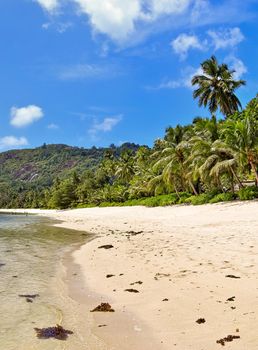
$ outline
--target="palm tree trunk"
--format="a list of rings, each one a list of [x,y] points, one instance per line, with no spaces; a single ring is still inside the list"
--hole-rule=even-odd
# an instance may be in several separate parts
[[[195,187],[192,182],[193,181],[189,180],[190,187],[191,187],[193,191],[196,196],[198,195],[198,193],[195,188]]]
[[[255,175],[256,181],[256,186],[258,186],[258,174],[255,164],[251,161],[250,160],[250,164],[253,171]]]
[[[180,196],[178,192],[177,187],[174,182],[174,188],[177,196],[180,201]]]
[[[231,171],[233,175],[236,179],[241,189],[242,187],[243,189],[243,184],[241,182],[234,169],[232,169],[234,168],[230,166]]]

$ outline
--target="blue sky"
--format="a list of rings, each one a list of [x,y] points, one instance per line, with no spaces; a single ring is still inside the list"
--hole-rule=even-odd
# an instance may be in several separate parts
[[[166,126],[189,123],[196,116],[209,116],[208,111],[198,108],[197,101],[192,100],[192,90],[189,83],[191,76],[197,72],[201,62],[213,54],[236,70],[235,76],[247,80],[247,86],[239,90],[238,94],[244,106],[257,93],[258,71],[258,47],[257,43],[258,23],[258,0],[76,0],[8,0],[0,2],[0,150],[38,146],[44,143],[63,143],[80,147],[107,146],[112,143],[119,144],[127,141],[151,145],[156,138],[163,137]]]

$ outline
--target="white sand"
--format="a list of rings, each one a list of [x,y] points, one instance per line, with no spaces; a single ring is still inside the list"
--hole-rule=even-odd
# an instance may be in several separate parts
[[[162,208],[145,208],[141,207],[119,208],[98,208],[61,211],[40,211],[41,215],[46,215],[62,220],[61,226],[95,233],[97,237],[74,254],[75,261],[82,266],[86,288],[97,302],[108,301],[117,312],[113,314],[96,314],[96,324],[107,324],[107,327],[92,330],[99,337],[105,339],[108,349],[129,349],[128,343],[134,349],[147,350],[151,349],[210,350],[222,348],[216,341],[229,335],[236,335],[242,337],[225,344],[225,349],[244,350],[258,350],[257,328],[258,324],[258,201],[248,202],[198,206],[178,206]],[[123,346],[115,344],[116,336],[122,339],[129,336]],[[130,321],[126,329],[121,319],[121,313]],[[114,248],[105,250],[97,247],[110,243]],[[200,325],[195,322],[201,317],[207,321]],[[138,334],[142,335],[141,345],[137,347]],[[129,288],[137,289],[139,293],[125,292]],[[147,337],[152,337],[152,348],[147,341]],[[129,231],[142,232],[136,235],[128,233]],[[226,275],[232,275],[239,278],[230,278]],[[140,280],[142,284],[131,284]],[[146,347],[142,341],[146,336]],[[106,279],[107,274],[115,275]],[[234,296],[233,301],[226,301]]]

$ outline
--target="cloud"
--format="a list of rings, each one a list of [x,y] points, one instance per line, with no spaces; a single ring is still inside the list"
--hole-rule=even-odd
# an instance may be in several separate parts
[[[190,0],[151,0],[152,6],[152,12],[157,15],[180,13],[184,12],[189,6],[192,1]]]
[[[104,132],[104,133],[112,131],[115,126],[122,120],[123,116],[122,114],[115,116],[107,117],[101,122],[99,122],[95,121],[93,125],[89,130],[89,133],[93,136],[97,136],[95,135],[99,132]]]
[[[53,21],[49,22],[43,23],[41,27],[45,30],[50,30],[48,29],[52,28],[58,32],[59,34],[63,34],[64,33],[69,29],[73,27],[73,23],[71,22],[56,22]]]
[[[241,31],[239,27],[233,27],[235,28],[230,28],[225,30],[215,31],[211,31],[211,30],[207,32],[209,36],[210,36],[212,40],[212,44],[214,45],[215,49],[215,50],[232,48],[236,46],[244,40],[244,36]]]
[[[36,0],[43,9],[51,13],[54,13],[58,8],[60,3],[59,0]]]
[[[187,10],[191,3],[199,0],[68,0],[78,5],[78,13],[86,15],[94,32],[106,35],[114,41],[120,43],[125,42],[132,34],[136,32],[140,24],[143,25],[155,23],[160,18],[165,16],[178,15],[182,14]],[[44,9],[52,13],[62,4],[66,2],[65,0],[36,0]],[[44,28],[49,27],[45,23]]]
[[[27,139],[24,137],[16,138],[18,137],[12,136],[7,136],[0,138],[0,149],[3,149],[15,147],[25,146],[29,144]]]
[[[188,67],[181,73],[181,77],[177,79],[165,80],[159,85],[158,86],[153,88],[149,88],[149,89],[154,90],[169,89],[186,88],[193,89],[191,81],[193,77],[193,76],[203,74],[202,68],[200,67],[198,68]]]
[[[126,47],[138,44],[152,34],[187,27],[192,29],[198,27],[214,24],[221,24],[239,23],[254,17],[253,11],[251,11],[251,4],[253,0],[239,1],[241,0],[222,0],[217,2],[209,0],[32,0],[37,2],[52,15],[61,5],[64,10],[68,8],[67,4],[77,5],[76,14],[86,16],[91,27],[93,34],[100,34],[105,36],[110,39],[121,47]],[[107,47],[104,46],[103,55]]]
[[[191,83],[193,76],[197,75],[201,75],[204,74],[202,68],[187,67],[186,69],[182,71],[181,76],[181,77],[177,79],[165,80],[159,85],[157,87],[151,88],[147,88],[150,90],[173,89],[182,88],[186,88],[193,89],[192,83]],[[234,70],[235,71],[234,76],[235,79],[241,79],[244,74],[248,71],[246,66],[245,65],[242,60],[239,59],[234,56],[229,56],[225,58],[225,62],[229,63],[229,68]]]
[[[230,56],[226,58],[226,60],[229,64],[230,68],[234,70],[235,71],[234,76],[235,79],[241,79],[244,74],[247,73],[248,70],[243,61],[234,56]]]
[[[81,80],[89,78],[104,78],[111,77],[119,73],[118,72],[115,66],[101,66],[94,64],[75,64],[77,65],[73,65],[62,68],[58,75],[59,79],[64,80]]]
[[[181,34],[175,39],[171,42],[171,45],[176,54],[178,54],[181,58],[182,59],[186,58],[189,49],[196,49],[203,50],[205,47],[205,42],[201,44],[198,37],[195,35],[189,35],[182,33],[184,34]]]
[[[12,107],[11,110],[11,119],[10,123],[12,126],[19,127],[23,127],[31,124],[36,121],[37,121],[42,118],[44,114],[41,108],[37,106],[33,105],[28,105],[30,106],[20,108]]]
[[[50,124],[46,127],[51,130],[55,130],[59,129],[59,126],[57,124],[53,123]]]

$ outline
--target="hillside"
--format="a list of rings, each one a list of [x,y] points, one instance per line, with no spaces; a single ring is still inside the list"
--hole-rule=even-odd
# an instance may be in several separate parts
[[[21,197],[21,194],[32,190],[40,191],[53,185],[55,179],[61,179],[65,178],[75,171],[79,174],[83,173],[87,169],[92,169],[96,168],[103,158],[105,152],[111,148],[99,148],[93,147],[90,149],[81,148],[60,144],[44,145],[34,149],[13,150],[0,153],[0,207],[5,206],[5,202],[12,197]],[[129,149],[135,151],[140,147],[130,143],[126,143],[119,147],[111,146],[113,153],[118,157],[124,150]]]

